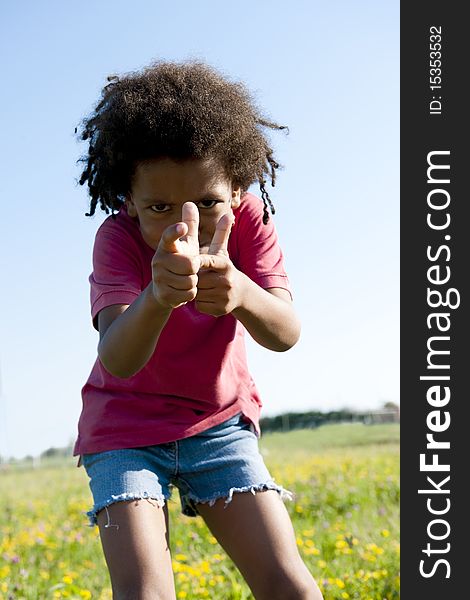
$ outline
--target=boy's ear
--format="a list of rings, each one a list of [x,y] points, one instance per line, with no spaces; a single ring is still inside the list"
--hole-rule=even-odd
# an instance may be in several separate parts
[[[125,202],[126,207],[128,215],[131,217],[137,217],[137,212],[131,196],[129,193],[126,197]]]
[[[236,188],[232,188],[231,209],[235,209],[239,207],[241,203],[241,189],[242,188],[238,187]]]

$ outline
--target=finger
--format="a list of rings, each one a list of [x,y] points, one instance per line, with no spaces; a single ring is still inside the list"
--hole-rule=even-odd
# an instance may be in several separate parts
[[[228,314],[225,310],[217,305],[217,303],[204,301],[198,301],[196,296],[195,307],[197,311],[215,317],[219,317]]]
[[[159,247],[163,249],[167,252],[174,253],[178,252],[179,250],[177,243],[180,238],[186,234],[187,230],[187,224],[183,223],[177,223],[170,226],[165,229],[160,240]]]
[[[210,304],[214,304],[216,303],[218,299],[213,290],[202,290],[198,287],[197,289],[196,300],[202,302],[206,302]]]
[[[233,213],[228,213],[223,215],[217,224],[211,243],[209,250],[209,254],[216,254],[223,250],[224,253],[228,253],[228,242],[232,226],[234,219]]]
[[[200,269],[205,269],[222,270],[227,268],[227,259],[224,255],[208,254],[199,255]]]
[[[180,290],[178,291],[197,289],[198,279],[197,275],[178,275],[168,272],[161,276],[157,276],[154,280],[157,285],[159,284],[164,285],[174,290]]]
[[[158,293],[158,300],[165,306],[169,306],[175,308],[182,305],[195,299],[196,295],[196,291],[194,289],[188,290],[175,290],[169,287],[168,287]]]
[[[200,310],[205,308],[209,310],[214,308],[215,302],[207,298],[202,298],[199,292],[198,293],[195,298],[196,303],[196,307],[200,312],[204,312],[204,310]]]
[[[221,275],[219,272],[200,270],[198,273],[198,279],[197,284],[198,290],[204,290],[215,289],[218,285],[221,280]]]
[[[182,220],[187,226],[188,230],[186,236],[186,241],[195,247],[199,248],[199,240],[198,236],[199,222],[199,212],[194,202],[185,202],[182,207]]]
[[[156,270],[164,268],[164,270],[177,275],[188,275],[197,274],[200,268],[199,256],[192,256],[179,253],[167,253],[162,260],[156,263]]]

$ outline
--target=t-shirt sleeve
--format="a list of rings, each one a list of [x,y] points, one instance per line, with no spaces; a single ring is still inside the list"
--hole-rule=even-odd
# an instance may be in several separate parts
[[[116,304],[131,304],[140,294],[142,290],[142,270],[139,260],[139,253],[134,247],[135,243],[131,236],[117,223],[108,218],[98,230],[95,240],[93,251],[93,271],[89,279],[91,287],[90,292],[92,318],[94,327],[98,330],[97,317],[99,311],[108,306]]]
[[[238,252],[237,267],[262,288],[281,288],[287,290],[293,296],[284,266],[282,251],[278,242],[278,237],[272,219],[265,225],[262,220],[263,216],[263,204],[258,198],[250,194],[248,200],[238,216],[239,217],[237,241]]]

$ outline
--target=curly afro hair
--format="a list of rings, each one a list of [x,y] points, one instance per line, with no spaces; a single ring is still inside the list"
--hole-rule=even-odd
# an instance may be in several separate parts
[[[197,159],[215,159],[221,164],[228,179],[245,192],[253,182],[258,180],[264,204],[263,223],[267,223],[269,217],[267,206],[274,212],[274,208],[265,188],[267,174],[275,186],[277,163],[263,129],[283,130],[288,128],[263,119],[244,84],[230,82],[214,69],[199,61],[190,61],[182,63],[158,61],[144,69],[121,77],[114,75],[107,77],[108,84],[102,89],[102,98],[90,116],[82,121],[79,139],[89,141],[88,154],[78,160],[86,165],[79,180],[80,186],[87,182],[91,199],[89,216],[94,214],[98,203],[106,213],[118,211],[130,190],[136,166],[141,162],[160,157],[167,157],[174,160]]]

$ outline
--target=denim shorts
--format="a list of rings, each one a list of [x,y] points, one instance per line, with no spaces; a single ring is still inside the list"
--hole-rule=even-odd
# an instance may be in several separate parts
[[[254,495],[257,491],[276,490],[283,499],[293,500],[293,494],[275,483],[264,463],[258,447],[258,439],[252,424],[243,420],[241,412],[222,423],[191,437],[168,443],[150,446],[107,451],[82,455],[82,463],[90,479],[89,483],[94,502],[92,510],[86,513],[91,527],[97,523],[96,515],[102,509],[115,502],[138,499],[154,499],[160,507],[171,497],[172,486],[176,486],[179,491],[182,513],[188,516],[198,516],[196,503],[200,502],[212,505],[220,498],[225,498],[225,508],[231,500],[234,492],[250,492]]]

